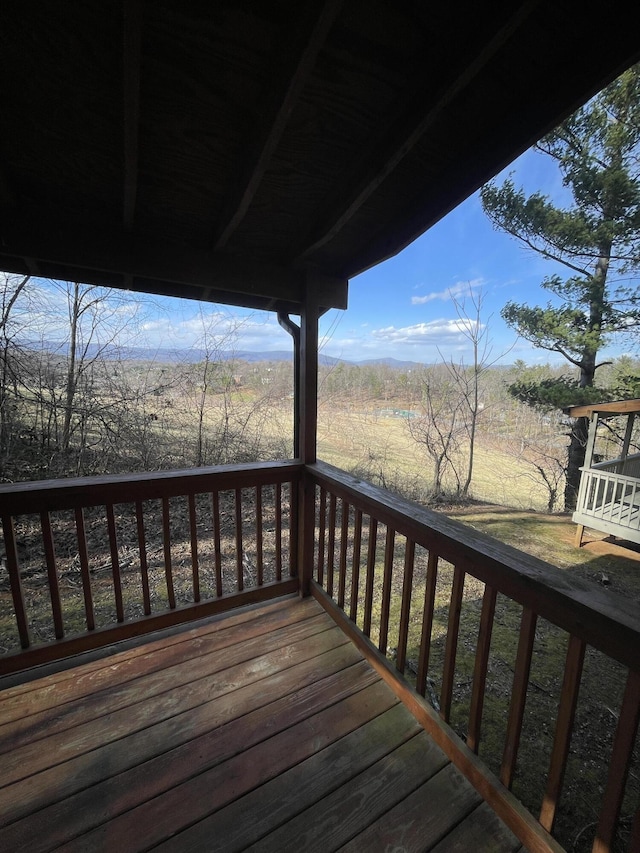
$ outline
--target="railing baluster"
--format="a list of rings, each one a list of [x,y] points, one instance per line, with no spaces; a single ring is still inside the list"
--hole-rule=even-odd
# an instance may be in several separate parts
[[[255,490],[256,536],[256,552],[257,574],[257,582],[258,586],[262,586],[264,581],[263,532],[262,487],[258,485]]]
[[[299,506],[297,485],[293,483],[288,484],[289,492],[289,577],[296,577],[300,571],[300,577],[302,577],[306,568],[298,565]],[[315,496],[312,486],[311,493]],[[312,514],[315,519],[315,509]]]
[[[387,647],[392,581],[394,556],[395,546],[395,530],[387,525],[383,576],[379,638],[378,648],[382,653],[386,655]]]
[[[450,718],[454,679],[462,599],[464,587],[465,572],[455,565],[448,619],[448,626],[445,650],[440,714],[444,721],[448,723]]]
[[[352,566],[351,589],[350,616],[351,620],[356,622],[357,618],[359,594],[360,571],[363,511],[356,508],[354,518],[354,532],[353,551]]]
[[[216,589],[216,597],[223,597],[222,571],[221,535],[220,506],[219,492],[217,490],[212,492],[212,514],[214,542],[214,558]]]
[[[347,501],[343,498],[341,506],[341,530],[339,560],[339,579],[338,606],[344,609],[346,586],[347,549],[348,545],[349,517],[350,508]]]
[[[370,516],[368,539],[367,559],[365,589],[365,600],[363,626],[363,633],[370,638],[371,630],[371,622],[375,574],[375,568],[377,545],[377,520],[372,516]]]
[[[282,577],[282,488],[280,483],[276,484],[275,502],[275,547],[276,569],[276,578],[279,582]]]
[[[243,524],[242,501],[242,490],[236,487],[235,492],[235,533],[236,555],[236,587],[238,592],[242,592],[244,588],[243,555]]]
[[[31,643],[26,613],[16,545],[14,521],[12,516],[3,515],[2,520],[6,559],[13,604],[20,643],[23,649],[29,648]]]
[[[84,602],[87,630],[91,631],[95,629],[95,624],[88,557],[83,509],[79,506],[75,511],[75,516],[78,546],[78,552],[80,563]]]
[[[404,673],[406,661],[406,655],[410,617],[412,591],[413,587],[413,577],[415,554],[415,543],[412,539],[408,539],[405,546],[404,574],[403,577],[402,600],[396,666],[399,673]]]
[[[330,494],[329,505],[329,511],[327,557],[327,581],[326,590],[329,596],[333,597],[334,575],[335,547],[335,541],[337,506],[337,499],[335,494]]]
[[[610,762],[607,784],[601,810],[593,853],[609,853],[613,842],[622,804],[640,718],[640,672],[629,671]]]
[[[431,549],[428,556],[425,590],[425,596],[423,610],[418,668],[416,679],[416,690],[425,697],[429,664],[432,628],[434,611],[438,564],[438,555]]]
[[[64,635],[64,630],[61,604],[58,581],[53,535],[51,527],[50,517],[48,512],[41,512],[40,517],[47,572],[55,635],[56,639],[61,639]]]
[[[146,547],[146,539],[144,523],[143,507],[141,501],[136,501],[136,521],[140,562],[141,579],[143,598],[143,609],[145,615],[150,615],[151,611],[150,593]]]
[[[169,498],[165,496],[162,500],[163,538],[163,548],[165,573],[168,601],[170,609],[175,609],[176,604],[173,580],[171,552],[170,529],[170,517]]]
[[[324,487],[321,487],[319,497],[318,528],[318,544],[317,567],[317,581],[320,586],[323,586],[324,582],[325,541],[326,533],[326,491]]]
[[[547,778],[547,784],[539,820],[543,827],[551,833],[561,792],[569,749],[579,690],[586,645],[583,641],[572,635],[569,639],[562,690],[549,772]]]
[[[190,545],[192,569],[193,602],[198,603],[201,599],[199,577],[198,537],[197,532],[196,499],[195,494],[191,493],[188,497],[189,523],[190,533]]]
[[[479,746],[482,716],[489,655],[497,595],[497,591],[489,586],[485,586],[483,598],[474,669],[472,695],[470,708],[469,727],[467,738],[467,745],[477,754]]]
[[[109,542],[114,590],[114,594],[117,622],[121,623],[124,622],[124,612],[121,577],[119,560],[114,508],[112,504],[107,504],[106,509]]]
[[[507,788],[511,789],[516,765],[524,715],[537,619],[537,615],[530,608],[524,608],[522,613],[514,676],[504,750],[500,774],[500,780]]]

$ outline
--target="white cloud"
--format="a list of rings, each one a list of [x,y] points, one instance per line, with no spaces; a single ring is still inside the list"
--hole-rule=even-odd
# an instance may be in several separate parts
[[[460,281],[445,290],[430,293],[423,296],[413,296],[411,299],[411,304],[416,305],[425,304],[435,300],[445,301],[449,301],[453,299],[459,300],[469,295],[470,291],[482,287],[484,281],[481,277],[470,281]]]
[[[436,346],[461,344],[468,340],[469,331],[473,328],[474,321],[457,318],[453,319],[439,319],[398,328],[393,326],[371,331],[377,342],[399,345],[409,345],[413,346],[424,345]]]

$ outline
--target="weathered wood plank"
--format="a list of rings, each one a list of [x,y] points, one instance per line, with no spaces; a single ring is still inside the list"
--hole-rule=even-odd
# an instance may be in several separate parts
[[[251,609],[224,618],[204,621],[194,628],[117,653],[110,656],[7,689],[0,693],[1,708],[0,721],[2,725],[107,688],[111,689],[141,676],[187,660],[202,648],[222,650],[226,647],[317,616],[322,611],[315,601],[301,602],[291,599],[265,605],[259,610]]]
[[[266,626],[250,626],[252,632],[239,625],[227,632],[206,636],[195,642],[172,647],[163,666],[159,660],[136,659],[131,678],[119,683],[117,676],[107,682],[101,690],[95,689],[80,702],[67,702],[47,707],[2,725],[0,729],[0,754],[14,749],[21,745],[65,730],[151,697],[180,685],[186,685],[204,675],[220,671],[286,645],[332,629],[331,620],[324,615],[317,615],[303,621],[279,626],[277,630],[265,630]],[[148,672],[143,671],[150,665],[152,669]]]
[[[287,755],[281,744],[277,749],[276,740],[288,742],[293,752],[288,758],[295,761],[295,751],[305,744],[307,750],[318,749],[398,702],[363,660],[336,673],[309,684],[311,669],[307,667],[307,684],[298,691],[291,673],[281,673],[279,687],[290,692],[273,702],[265,701],[261,683],[239,690],[244,695],[224,697],[206,706],[208,713],[182,715],[189,741],[172,749],[156,736],[151,743],[162,752],[127,770],[103,780],[25,818],[0,831],[0,847],[8,850],[24,848],[26,840],[31,853],[50,850],[134,809],[135,813],[94,832],[93,841],[83,840],[87,850],[101,836],[107,835],[111,845],[113,837],[129,832],[137,836],[136,826],[157,810],[160,814],[154,822],[172,820],[172,813],[162,816],[168,800],[195,798],[211,809],[211,795],[202,798],[202,789],[208,785],[224,803],[233,793],[225,783],[225,777],[233,776],[246,760],[263,763],[262,773],[268,773],[270,752]],[[132,739],[143,747],[150,742],[145,731],[122,743],[112,744],[104,758],[108,762],[122,760],[123,753],[128,755]],[[324,664],[335,665],[328,654],[316,659],[316,677],[324,673]],[[162,797],[158,803],[144,804],[155,797]],[[277,776],[278,767],[271,764],[271,772]],[[177,794],[170,793],[176,786],[182,786]],[[248,760],[242,757],[248,749],[250,753]],[[336,713],[341,718],[336,727]],[[167,729],[166,723],[156,728]]]
[[[422,853],[434,845],[481,803],[480,796],[453,765],[448,764],[435,775],[340,848],[341,853],[369,853],[373,850],[401,850],[405,853]]]
[[[268,853],[275,850],[303,850],[307,853],[324,853],[328,850],[336,850],[356,833],[361,831],[412,792],[420,785],[444,767],[449,762],[442,752],[425,733],[421,732],[382,758],[373,765],[322,799],[314,803],[290,821],[251,846],[253,853]],[[381,849],[376,845],[372,849]]]
[[[150,676],[146,689],[155,689],[156,697],[153,703],[142,701],[121,706],[106,717],[97,718],[51,735],[47,735],[47,722],[38,733],[41,737],[9,752],[3,757],[2,784],[8,784],[50,766],[124,736],[217,696],[237,689],[240,684],[262,679],[273,673],[345,642],[345,638],[339,631],[325,630],[322,633],[279,646],[279,641],[273,641],[277,648],[261,656],[248,659],[246,651],[237,652],[244,661],[232,666],[220,662],[219,655],[214,655],[218,672],[207,672],[206,661],[201,660],[191,667],[181,665]],[[117,696],[113,703],[136,702],[135,682],[132,688],[123,688],[124,696]],[[80,709],[70,715],[74,721],[85,712]],[[185,684],[190,684],[190,690],[180,689]],[[69,719],[58,724],[65,727]],[[257,640],[257,644],[264,644],[264,640]]]
[[[367,689],[368,702],[361,696],[350,697],[268,740],[241,753],[215,768],[127,813],[64,847],[64,851],[103,851],[107,844],[132,850],[167,845],[181,850],[198,849],[229,851],[242,848],[265,832],[263,827],[274,827],[278,820],[296,811],[296,800],[309,797],[309,790],[321,790],[331,784],[331,771],[339,778],[350,774],[350,765],[365,766],[382,750],[380,743],[390,726],[394,737],[400,742],[407,737],[405,730],[396,731],[403,710],[379,684]],[[365,743],[363,737],[365,731],[377,744]],[[355,753],[362,749],[362,758]]]
[[[433,853],[467,853],[472,850],[476,853],[514,853],[520,849],[521,843],[484,802],[477,808],[457,827],[433,848]]]
[[[292,767],[284,773],[259,786],[251,767],[245,762],[246,777],[240,784],[249,792],[221,810],[202,820],[158,846],[158,850],[187,852],[204,850],[231,852],[243,849],[298,813],[307,804],[311,804],[361,772],[404,742],[418,733],[419,727],[411,715],[399,704],[340,740]],[[271,760],[276,760],[276,756],[272,753]]]
[[[258,683],[258,689],[251,683],[203,704],[179,713],[146,729],[135,732],[116,742],[102,745],[91,751],[0,789],[0,812],[3,822],[8,823],[86,789],[90,792],[98,789],[97,784],[168,753],[170,762],[172,750],[207,732],[214,732],[221,761],[231,756],[225,752],[219,728],[241,717],[251,722],[250,713],[269,706],[269,713],[281,705],[288,709],[293,724],[298,703],[312,708],[315,701],[319,707],[327,703],[327,694],[340,700],[345,691],[339,687],[347,678],[350,691],[364,680],[376,677],[352,644],[345,644],[278,672]],[[246,732],[247,744],[259,734],[265,737],[278,731],[270,718],[259,731]]]

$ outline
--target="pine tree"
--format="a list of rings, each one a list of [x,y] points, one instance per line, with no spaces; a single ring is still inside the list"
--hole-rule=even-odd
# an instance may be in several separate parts
[[[600,353],[613,336],[631,332],[640,325],[640,294],[636,275],[640,267],[640,64],[631,68],[536,145],[536,149],[554,159],[574,202],[566,209],[557,208],[548,197],[537,192],[527,197],[509,178],[501,187],[491,182],[480,191],[483,208],[495,227],[514,236],[526,247],[565,266],[569,277],[549,276],[541,286],[556,298],[543,307],[508,302],[501,314],[508,324],[533,345],[559,354],[580,371],[578,383],[558,381],[557,398],[568,405],[604,397],[593,389]],[[574,422],[569,445],[564,507],[573,508],[584,454],[587,425],[584,418]]]

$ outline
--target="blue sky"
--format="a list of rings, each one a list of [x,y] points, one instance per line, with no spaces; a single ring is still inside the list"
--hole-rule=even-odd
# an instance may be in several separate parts
[[[500,310],[508,300],[544,305],[550,298],[540,285],[544,278],[556,272],[564,276],[564,269],[523,248],[514,238],[494,230],[482,209],[477,192],[395,257],[354,278],[349,284],[349,303],[347,311],[330,310],[321,320],[322,353],[353,361],[388,357],[431,364],[444,358],[470,363],[472,350],[452,297],[462,300],[482,294],[481,318],[491,350],[491,359],[508,364],[520,358],[529,363],[563,362],[561,357],[533,348],[528,342],[518,339],[500,318]],[[129,325],[130,337],[122,342],[157,348],[177,348],[202,347],[205,328],[221,349],[263,351],[291,349],[291,339],[280,327],[274,314],[257,312],[250,313],[222,306],[204,305],[188,300],[172,300],[153,297]],[[551,157],[529,150],[496,177],[499,183],[511,173],[516,186],[523,186],[527,193],[540,191],[566,207],[571,200]],[[624,351],[624,344],[608,355],[617,355]],[[121,307],[122,316],[133,310]]]

